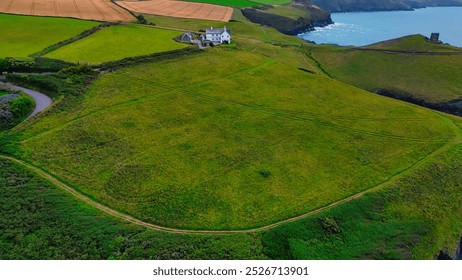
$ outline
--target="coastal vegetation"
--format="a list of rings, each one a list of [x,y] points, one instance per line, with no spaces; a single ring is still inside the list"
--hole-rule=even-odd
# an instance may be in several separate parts
[[[163,37],[153,28],[138,26],[108,27],[51,53],[61,53],[60,59],[73,62],[84,60],[95,64],[124,58],[131,62],[104,63],[102,68],[63,62],[54,73],[6,74],[8,81],[47,93],[55,101],[52,108],[34,120],[0,133],[0,259],[432,259],[442,248],[453,251],[462,231],[461,214],[462,122],[459,118],[367,92],[383,72],[378,72],[359,85],[364,61],[371,59],[391,73],[394,66],[416,70],[423,65],[431,66],[430,60],[417,60],[420,66],[413,66],[409,47],[418,42],[413,52],[458,52],[450,47],[426,44],[415,37],[369,46],[370,50],[313,45],[250,22],[238,11],[236,20],[226,25],[232,30],[235,44],[190,52],[170,52],[162,58],[157,57],[139,40],[138,48],[121,46],[109,42],[114,30],[170,42],[173,34]],[[176,234],[148,229],[109,215],[80,200],[53,183],[52,177],[92,200],[151,224],[192,231],[185,234]],[[146,15],[144,19],[161,27],[197,31],[217,24],[210,21],[170,18]],[[441,77],[450,73],[439,69],[440,87],[459,87],[453,78]],[[396,84],[412,90],[418,87],[416,80],[400,80]],[[441,63],[452,69],[457,65],[438,53],[424,58],[441,57]],[[106,57],[105,50],[113,48],[116,56]],[[47,173],[49,177],[33,172],[34,166]],[[238,230],[233,233],[213,234],[218,230]],[[11,158],[19,159],[27,163],[21,166]],[[426,78],[427,71],[414,74]],[[16,56],[13,49],[4,56]],[[404,53],[384,53],[387,49]],[[195,229],[212,231],[198,234]]]
[[[462,99],[462,82],[459,78],[462,74],[462,49],[444,45],[440,45],[427,42],[423,36],[415,35],[360,48],[348,48],[325,45],[315,46],[311,50],[313,56],[331,76],[347,83],[355,85],[369,91],[375,91],[379,89],[384,89],[431,103],[439,103]]]
[[[106,204],[149,222],[177,228],[200,229],[240,229],[257,227],[305,213],[380,184],[407,169],[455,136],[451,128],[434,113],[349,87],[330,79],[317,76],[257,54],[238,49],[215,49],[187,57],[130,67],[102,76],[93,83],[88,90],[65,111],[59,110],[44,117],[21,134],[21,148],[23,157],[70,183],[80,191]],[[272,173],[268,178],[259,174],[263,169]],[[341,150],[328,148],[342,146]]]

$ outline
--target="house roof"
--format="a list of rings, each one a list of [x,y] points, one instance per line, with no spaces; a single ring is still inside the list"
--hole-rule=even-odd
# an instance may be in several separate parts
[[[224,33],[225,31],[231,35],[231,31],[225,27],[223,28],[216,28],[210,27],[212,28],[207,28],[206,30],[206,34],[220,34],[220,35]]]
[[[187,32],[183,34],[182,34],[180,38],[182,40],[191,40],[192,38],[192,34],[188,32]]]

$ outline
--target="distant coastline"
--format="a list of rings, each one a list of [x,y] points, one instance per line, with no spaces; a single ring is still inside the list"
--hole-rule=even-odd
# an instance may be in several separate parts
[[[419,9],[412,11],[383,11],[336,13],[331,14],[333,23],[322,28],[300,33],[297,36],[307,41],[319,44],[335,44],[343,46],[364,46],[378,42],[414,34],[420,34],[428,37],[433,32],[441,33],[441,40],[454,46],[462,47],[462,30],[457,26],[462,26],[462,19],[460,15],[462,12],[462,6],[452,6],[448,7],[431,7]]]
[[[462,6],[462,0],[370,0],[366,1],[354,0],[311,0],[312,3],[331,13],[370,12],[393,11],[412,11],[412,10],[430,7],[449,7]],[[304,0],[297,0],[300,1]]]

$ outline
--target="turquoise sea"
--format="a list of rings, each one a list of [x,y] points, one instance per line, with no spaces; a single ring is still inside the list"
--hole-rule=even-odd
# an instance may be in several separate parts
[[[440,40],[451,45],[462,47],[462,7],[432,7],[430,8],[418,9],[414,11],[369,12],[343,13],[332,13],[332,20],[336,23],[326,27],[320,28],[315,28],[317,30],[297,35],[303,39],[321,44],[323,43],[336,44],[344,46],[350,45],[359,46],[368,45],[377,42],[413,34],[420,34],[429,37],[432,32],[440,32]]]

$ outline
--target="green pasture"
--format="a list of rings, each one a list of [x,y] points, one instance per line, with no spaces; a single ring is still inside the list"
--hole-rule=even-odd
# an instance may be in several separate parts
[[[255,2],[263,4],[271,5],[275,5],[288,4],[292,2],[291,0],[252,0],[252,2]]]
[[[462,229],[460,217],[462,209],[460,176],[462,165],[460,157],[461,148],[460,143],[442,153],[387,188],[367,195],[319,214],[258,233],[249,234],[191,235],[163,233],[128,224],[86,205],[42,178],[9,161],[0,159],[0,215],[2,219],[0,226],[0,258],[5,260],[12,259],[208,259],[421,259],[433,259],[441,248],[453,253]]]
[[[393,50],[397,51],[420,52],[461,52],[462,50],[461,48],[454,47],[449,45],[429,43],[424,36],[420,35],[411,35],[386,41],[380,42],[364,47],[365,48],[375,49],[380,50]]]
[[[49,46],[73,37],[88,29],[98,25],[98,22],[86,21],[70,19],[60,18],[40,17],[0,14],[0,25],[2,28],[0,43],[0,58],[7,57],[25,57],[29,55],[40,51]]]
[[[448,46],[428,44],[422,36],[412,36],[371,45],[364,50],[312,45],[250,22],[238,11],[235,20],[226,24],[236,38],[232,48],[218,47],[186,56],[175,56],[106,73],[98,77],[68,70],[54,75],[17,75],[14,82],[50,94],[56,101],[50,110],[36,119],[0,134],[0,153],[20,158],[50,173],[92,199],[117,210],[153,224],[184,229],[231,230],[256,228],[297,216],[371,189],[370,193],[312,216],[256,233],[189,235],[178,235],[150,230],[121,221],[89,206],[24,168],[0,158],[0,259],[433,259],[441,248],[453,253],[461,231],[462,119],[366,92],[378,88],[389,88],[433,102],[443,102],[461,97],[459,49]],[[186,47],[173,41],[181,32],[131,25],[107,28],[46,55],[67,61],[98,63]],[[96,22],[0,15],[0,21],[19,32],[6,32],[9,40],[0,42],[0,56],[25,56],[95,26]],[[198,31],[210,26],[222,27],[211,21],[146,16],[147,20],[159,26]],[[24,33],[36,37],[40,47],[14,39]],[[44,32],[34,19],[48,23],[60,32]],[[298,16],[284,6],[276,12]],[[257,3],[243,0],[231,2],[237,6]],[[285,0],[261,1],[265,4],[279,4]],[[27,32],[41,29],[37,36]]]
[[[176,42],[172,39],[182,34],[182,32],[133,25],[120,25],[103,29],[85,38],[65,46],[45,55],[45,57],[63,60],[73,62],[82,62],[94,64],[122,59],[128,57],[139,56],[179,49],[187,47],[187,45]]]
[[[224,6],[228,6],[238,8],[250,7],[259,6],[260,4],[254,1],[244,0],[184,0],[182,1],[203,3],[212,4]]]
[[[274,6],[271,8],[263,10],[267,13],[274,14],[293,19],[297,20],[301,17],[306,17],[308,13],[304,10],[296,7],[297,6],[284,5],[280,6]]]
[[[59,110],[45,117],[23,132],[21,146],[24,157],[73,185],[80,191],[110,206],[152,223],[179,228],[198,229],[241,229],[262,226],[305,213],[380,184],[411,167],[455,136],[449,122],[430,111],[371,94],[332,80],[315,75],[251,52],[219,48],[194,56],[127,68],[101,77],[67,111]]]
[[[347,83],[352,84],[367,90],[382,89],[389,89],[399,92],[403,92],[416,98],[431,102],[444,102],[462,98],[462,82],[460,78],[462,74],[462,55],[456,54],[450,55],[453,51],[452,46],[447,53],[439,53],[447,47],[426,43],[418,50],[432,51],[434,45],[436,54],[394,53],[353,49],[330,46],[320,46],[312,47],[312,53],[326,71],[335,78]],[[394,49],[393,45],[378,44],[373,47],[388,48]],[[398,44],[398,46],[407,45],[409,38]],[[421,40],[417,36],[413,39]]]

